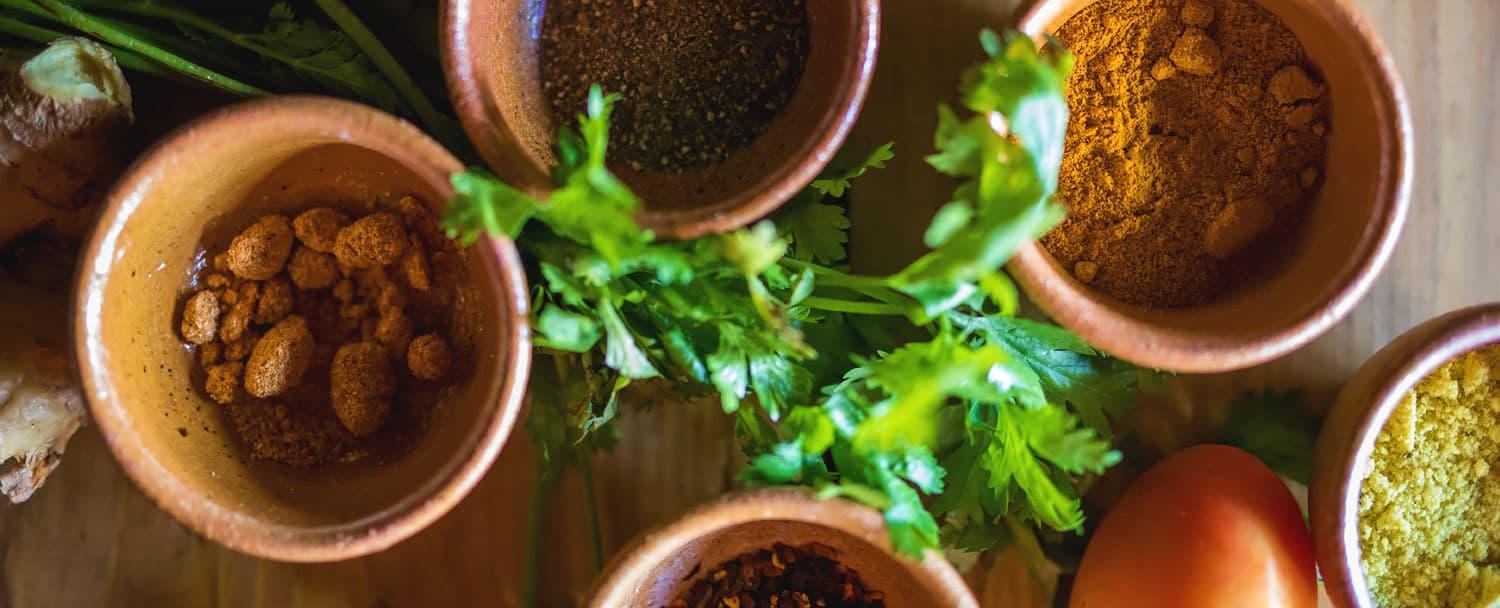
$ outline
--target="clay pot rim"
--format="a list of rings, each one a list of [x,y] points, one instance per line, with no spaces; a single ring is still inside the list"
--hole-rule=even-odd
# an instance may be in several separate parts
[[[1292,322],[1250,334],[1214,334],[1199,330],[1184,330],[1130,316],[1119,309],[1128,306],[1097,296],[1059,269],[1051,255],[1035,240],[1022,246],[1008,265],[1021,287],[1043,312],[1105,351],[1133,363],[1162,370],[1189,373],[1215,373],[1243,369],[1279,358],[1307,345],[1343,319],[1369,291],[1392,256],[1408,214],[1414,168],[1412,121],[1407,96],[1393,58],[1366,15],[1348,0],[1297,0],[1343,31],[1354,32],[1359,52],[1378,77],[1364,82],[1367,94],[1373,97],[1383,150],[1381,161],[1385,178],[1375,193],[1375,211],[1354,252],[1328,288],[1318,293],[1312,306]],[[1046,26],[1057,21],[1073,5],[1097,0],[1039,0],[1019,21],[1019,29],[1040,40],[1052,33]]]
[[[740,525],[775,522],[793,522],[824,527],[864,540],[890,559],[896,560],[925,588],[950,602],[944,605],[953,608],[978,608],[978,603],[962,577],[938,551],[928,550],[920,563],[895,554],[890,545],[883,517],[878,511],[843,499],[818,499],[806,488],[762,488],[729,494],[697,508],[673,522],[642,534],[616,553],[592,587],[583,605],[598,608],[627,606],[636,581],[687,543]]]
[[[157,460],[134,428],[130,414],[115,398],[102,341],[96,339],[102,304],[99,299],[113,264],[114,243],[160,172],[196,162],[186,151],[241,137],[247,128],[272,129],[294,136],[362,146],[394,159],[444,195],[453,194],[446,176],[462,166],[448,151],[410,124],[375,109],[348,101],[312,96],[284,96],[240,103],[215,111],[181,126],[149,148],[128,168],[106,197],[96,226],[81,253],[75,281],[72,335],[74,356],[92,417],[119,465],[152,501],[191,529],[230,548],[259,557],[292,562],[321,562],[353,558],[383,550],[415,534],[445,514],[477,484],[501,451],[519,414],[531,357],[525,276],[518,252],[508,239],[486,238],[476,243],[471,254],[480,256],[488,278],[483,284],[510,318],[494,320],[509,324],[509,343],[500,346],[507,363],[487,410],[441,472],[394,504],[358,520],[331,526],[299,527],[265,523],[231,511],[192,490]]]
[[[1337,420],[1331,416],[1319,441],[1312,488],[1329,490],[1311,498],[1310,514],[1319,565],[1329,596],[1338,605],[1374,608],[1374,603],[1364,580],[1358,525],[1359,497],[1364,480],[1365,464],[1369,462],[1379,434],[1408,391],[1442,365],[1456,357],[1479,348],[1500,344],[1500,302],[1474,306],[1438,316],[1404,333],[1371,358],[1340,393],[1335,408],[1360,408],[1353,419]],[[1347,441],[1334,445],[1338,433],[1332,428],[1343,423],[1352,432]]]
[[[858,47],[843,60],[855,66],[844,73],[854,74],[852,81],[840,84],[838,96],[829,104],[837,112],[826,112],[813,130],[819,136],[805,139],[761,182],[771,186],[699,207],[641,212],[637,220],[660,238],[685,240],[735,230],[770,214],[812,182],[840,149],[858,119],[868,93],[876,64],[881,21],[880,0],[841,0],[855,5],[857,21],[854,37]],[[493,42],[473,39],[470,34],[474,3],[496,0],[448,0],[443,8],[440,38],[443,70],[449,93],[466,133],[489,166],[520,164],[513,168],[525,175],[517,186],[541,196],[552,189],[548,170],[528,155],[516,152],[517,136],[490,93],[498,86],[487,70],[477,66],[478,48]]]

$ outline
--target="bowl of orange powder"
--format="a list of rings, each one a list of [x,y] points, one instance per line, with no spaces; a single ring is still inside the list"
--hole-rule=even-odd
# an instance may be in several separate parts
[[[1410,184],[1410,120],[1404,93],[1389,56],[1363,16],[1347,3],[1333,0],[1042,0],[1022,19],[1021,28],[1035,37],[1056,36],[1078,59],[1066,87],[1071,116],[1056,198],[1070,210],[1067,218],[1039,242],[1022,248],[1009,266],[1021,286],[1044,312],[1105,351],[1144,366],[1180,372],[1218,372],[1248,367],[1285,355],[1327,331],[1366,293],[1392,252],[1407,210]]]

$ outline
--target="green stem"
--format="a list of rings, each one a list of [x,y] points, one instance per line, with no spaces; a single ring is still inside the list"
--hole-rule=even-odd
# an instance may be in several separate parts
[[[45,45],[66,35],[66,33],[39,26],[4,15],[0,15],[0,32]],[[176,74],[136,54],[108,45],[104,45],[121,67],[158,77],[168,78]]]
[[[20,12],[45,19],[54,20],[51,14],[36,5],[30,0],[0,0],[0,7],[5,7],[14,9]]]
[[[522,606],[526,608],[534,608],[539,605],[538,598],[538,588],[543,532],[545,521],[546,500],[550,487],[545,475],[543,459],[538,457],[529,510],[522,584]]]
[[[235,94],[256,97],[268,96],[266,91],[211,70],[125,33],[58,0],[30,0],[36,5],[45,9],[60,23],[114,45],[146,57],[168,68]],[[21,0],[0,0],[0,5],[26,9]]]
[[[113,0],[97,5],[102,8],[138,16],[163,19],[189,27],[219,38],[231,44],[288,66],[298,71],[333,81],[341,81],[341,76],[337,73],[257,42],[254,37],[231,30],[191,12],[169,6],[164,6],[148,0],[143,1]]]
[[[815,296],[804,299],[800,304],[814,309],[855,314],[876,315],[907,316],[907,309],[901,306],[875,302],[863,302]]]
[[[347,34],[391,83],[407,103],[411,105],[418,117],[430,131],[450,145],[464,140],[455,138],[449,123],[436,108],[398,61],[358,17],[340,0],[314,0],[317,5]]]
[[[578,459],[577,467],[582,481],[588,531],[590,543],[590,556],[592,563],[591,578],[602,570],[604,563],[604,556],[598,506],[590,457],[589,453],[582,453]]]
[[[813,271],[819,284],[838,287],[845,287],[853,289],[882,289],[887,290],[891,287],[889,280],[884,277],[848,274],[840,271],[788,257],[784,257],[781,262],[796,270],[808,269]]]
[[[828,499],[838,497],[843,497],[880,510],[885,510],[891,506],[891,500],[886,494],[874,488],[856,483],[841,483],[834,485],[830,485],[819,488],[815,494],[819,499]]]

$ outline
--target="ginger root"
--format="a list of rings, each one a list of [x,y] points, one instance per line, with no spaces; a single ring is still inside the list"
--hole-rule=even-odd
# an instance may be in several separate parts
[[[53,285],[72,265],[72,249],[59,244],[69,236],[85,232],[93,222],[96,199],[125,161],[125,131],[133,119],[130,91],[113,57],[100,45],[81,38],[60,38],[39,53],[18,53],[0,50],[0,202],[0,292],[6,296],[0,299],[0,493],[17,503],[27,500],[58,465],[68,441],[84,423],[84,400],[67,352],[66,285]],[[27,243],[32,238],[44,238],[40,243]]]
[[[100,45],[84,38],[68,37],[58,39],[14,69],[0,69],[0,182],[5,182],[0,192],[16,187],[44,205],[63,210],[75,210],[92,203],[124,163],[125,132],[133,119],[130,89],[112,55]],[[13,63],[12,52],[4,52],[5,59],[0,65]]]
[[[7,296],[0,300],[0,492],[16,503],[25,501],[46,479],[59,462],[68,441],[84,422],[84,404],[66,348],[65,297],[7,281],[0,281],[0,292]]]

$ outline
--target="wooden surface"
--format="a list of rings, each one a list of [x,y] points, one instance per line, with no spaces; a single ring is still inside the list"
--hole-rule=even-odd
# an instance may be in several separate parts
[[[311,566],[270,563],[229,552],[186,531],[143,497],[119,470],[92,427],[76,437],[59,472],[28,504],[0,509],[0,606],[301,606],[516,605],[531,466],[529,449],[518,433],[487,478],[453,513],[419,536],[383,554],[344,563]],[[1183,379],[1205,412],[1247,386],[1304,387],[1324,397],[1377,348],[1412,325],[1443,311],[1500,298],[1496,267],[1500,254],[1500,90],[1500,0],[1354,0],[1369,12],[1395,56],[1410,96],[1417,137],[1412,215],[1395,257],[1374,290],[1344,323],[1311,346],[1281,361],[1233,375]],[[1016,0],[886,0],[884,43],[872,96],[853,142],[857,145],[896,140],[898,157],[889,170],[863,178],[854,199],[855,255],[874,271],[916,255],[923,220],[897,224],[881,218],[893,213],[925,218],[945,197],[950,185],[933,179],[919,159],[929,147],[937,100],[951,98],[958,71],[976,57],[976,28],[1012,24]],[[647,414],[629,416],[619,449],[596,465],[604,517],[604,549],[609,553],[640,531],[732,487],[738,460],[727,419],[710,404],[663,404]],[[550,505],[549,549],[542,566],[547,605],[570,606],[590,577],[576,481],[554,497]],[[1008,557],[995,572],[974,574],[986,607],[1035,605],[1040,594]],[[1143,430],[1164,442],[1179,441],[1209,424],[1204,415],[1178,412]]]

